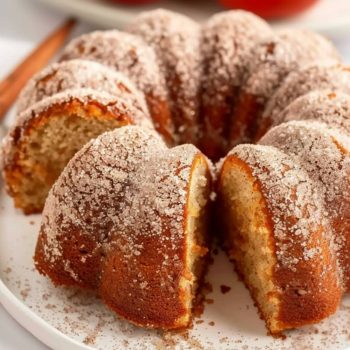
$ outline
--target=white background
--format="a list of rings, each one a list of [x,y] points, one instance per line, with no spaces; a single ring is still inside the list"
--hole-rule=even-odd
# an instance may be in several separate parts
[[[9,72],[31,49],[50,32],[61,23],[64,18],[62,14],[56,12],[42,7],[27,0],[0,0],[0,79],[6,76]],[[0,304],[0,350],[43,350],[48,348],[35,339],[31,334],[18,325],[16,321],[10,317]],[[336,43],[344,57],[345,61],[350,61],[350,40],[344,36],[340,37],[332,38]],[[92,26],[85,24],[80,24],[74,34],[94,29]]]

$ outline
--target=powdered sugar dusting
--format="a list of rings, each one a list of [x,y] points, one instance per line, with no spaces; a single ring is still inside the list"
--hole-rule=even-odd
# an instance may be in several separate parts
[[[314,63],[291,73],[270,99],[263,114],[263,118],[271,121],[275,124],[279,124],[283,109],[285,108],[298,97],[314,90],[320,90],[325,89],[338,90],[346,93],[350,93],[350,70],[344,66],[327,61],[322,61],[320,62]]]
[[[340,92],[342,91],[326,90],[316,90],[301,96],[288,105],[288,107],[283,110],[279,119],[281,122],[285,122],[293,120],[313,120],[325,123],[330,127],[335,128],[348,135],[350,135],[350,95]],[[272,121],[276,123],[277,119]]]
[[[350,139],[346,136],[335,129],[332,129],[325,124],[313,121],[292,121],[280,125],[270,130],[259,142],[261,144],[274,146],[293,157],[294,161],[300,164],[304,170],[308,173],[314,187],[320,194],[322,203],[325,203],[326,212],[324,216],[331,220],[336,248],[341,267],[346,284],[350,276],[349,263],[350,240],[346,238],[350,227],[350,218],[349,214],[350,208]]]
[[[20,113],[35,103],[55,94],[69,89],[86,88],[90,88],[99,91],[108,93],[114,96],[123,96],[124,99],[129,99],[132,105],[139,105],[147,115],[148,111],[143,95],[136,89],[128,78],[119,72],[116,72],[103,65],[96,62],[76,59],[59,63],[53,63],[37,74],[29,81],[21,93],[17,103],[17,109]]]
[[[200,25],[187,17],[167,10],[157,9],[157,10],[141,13],[130,27],[131,32],[140,36],[155,50],[157,57],[157,61],[161,71],[166,80],[169,93],[174,122],[177,128],[177,132],[182,140],[195,142],[198,132],[199,94],[201,72],[200,39]]]
[[[106,65],[126,75],[136,86],[139,89],[146,94],[150,94],[155,97],[166,98],[167,95],[164,78],[159,70],[154,50],[144,42],[141,38],[134,35],[116,30],[108,31],[96,31],[79,37],[70,42],[64,50],[62,55],[61,60],[66,60],[78,58],[96,61]]]
[[[122,263],[137,271],[140,258],[145,252],[143,242],[153,238],[157,240],[157,247],[160,259],[158,267],[149,281],[141,272],[136,282],[130,281],[130,288],[140,288],[144,293],[151,288],[155,278],[170,291],[173,280],[174,272],[183,263],[178,255],[169,253],[178,251],[182,246],[181,242],[184,238],[184,213],[187,196],[187,189],[193,159],[199,151],[191,145],[180,146],[169,150],[158,136],[139,127],[128,126],[104,134],[87,144],[70,162],[52,189],[48,197],[43,214],[42,233],[46,236],[47,244],[45,248],[46,259],[50,264],[61,263],[63,251],[61,243],[66,236],[66,232],[80,232],[94,239],[97,246],[102,247],[107,255],[114,245],[123,252]],[[87,264],[92,257],[88,255]],[[98,253],[91,251],[91,256]],[[79,276],[73,277],[79,280]]]
[[[251,51],[251,56],[248,61],[247,80],[242,87],[243,92],[257,96],[260,103],[265,102],[273,94],[275,90],[288,75],[296,69],[310,63],[319,58],[328,59],[339,60],[339,55],[333,44],[323,37],[318,34],[306,30],[296,29],[286,29],[265,40],[261,41],[259,45]]]
[[[260,182],[274,226],[274,235],[276,242],[276,256],[279,264],[294,271],[299,262],[308,260],[321,261],[323,252],[310,247],[310,242],[315,234],[320,236],[322,240],[327,238],[321,236],[329,233],[329,224],[326,218],[326,211],[318,192],[313,185],[308,175],[293,159],[274,147],[257,145],[238,145],[229,154],[239,157],[251,167],[253,174]],[[297,244],[302,250],[302,254],[298,256],[293,248]]]

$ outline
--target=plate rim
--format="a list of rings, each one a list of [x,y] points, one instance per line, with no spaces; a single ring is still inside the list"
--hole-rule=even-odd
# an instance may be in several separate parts
[[[9,314],[25,329],[47,346],[55,350],[67,350],[68,348],[72,350],[94,350],[93,348],[88,346],[69,337],[45,321],[16,297],[6,285],[0,277],[0,303]]]

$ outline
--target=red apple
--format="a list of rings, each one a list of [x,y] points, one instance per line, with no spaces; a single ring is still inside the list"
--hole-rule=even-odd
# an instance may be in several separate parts
[[[218,0],[222,5],[228,8],[241,9],[247,10],[252,12],[264,18],[269,19],[274,19],[286,17],[295,15],[301,12],[317,2],[317,0]]]
[[[125,5],[139,5],[151,3],[158,1],[156,0],[109,0],[112,2]]]

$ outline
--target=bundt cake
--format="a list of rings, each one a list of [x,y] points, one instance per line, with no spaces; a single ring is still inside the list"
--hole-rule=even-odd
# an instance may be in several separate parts
[[[96,291],[109,306],[124,318],[140,326],[168,329],[189,326],[197,289],[205,269],[209,245],[208,222],[211,211],[215,212],[216,224],[222,223],[221,235],[224,246],[251,293],[270,332],[276,334],[288,329],[317,322],[335,312],[343,293],[350,290],[349,255],[350,251],[349,220],[350,78],[349,69],[343,66],[334,45],[320,35],[299,29],[290,29],[275,33],[262,19],[243,11],[231,11],[215,15],[201,26],[184,16],[161,9],[139,15],[126,32],[114,30],[93,32],[74,39],[64,50],[59,61],[33,77],[21,94],[18,104],[18,116],[2,147],[3,171],[7,188],[17,207],[28,213],[41,211],[46,201],[35,257],[36,268],[58,285],[75,285]],[[223,156],[214,173],[216,194],[211,191],[210,161],[205,156],[215,161]],[[217,197],[210,211],[209,199]],[[243,142],[253,142],[258,144],[237,145]]]
[[[203,154],[192,145],[184,145],[169,149],[157,134],[140,127],[128,126],[103,134],[83,147],[68,164],[51,190],[45,205],[40,233],[35,254],[35,263],[38,270],[52,279],[55,284],[76,285],[97,291],[106,304],[126,319],[137,325],[169,329],[188,326],[191,319],[191,311],[197,288],[205,267],[204,261],[208,250],[208,240],[207,227],[209,198],[211,190],[211,177],[208,162]]]

